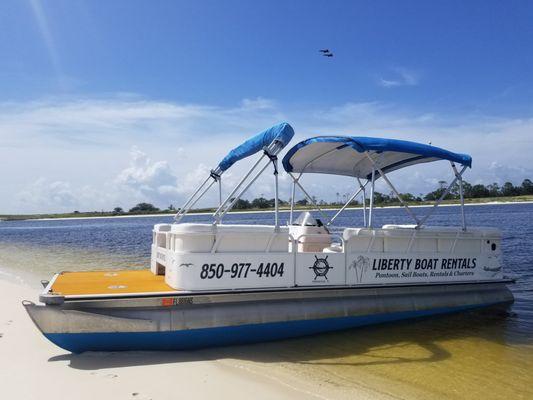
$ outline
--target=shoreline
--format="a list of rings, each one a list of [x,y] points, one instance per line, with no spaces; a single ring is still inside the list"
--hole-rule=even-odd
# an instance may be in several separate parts
[[[80,354],[72,354],[52,344],[39,332],[21,305],[21,301],[27,299],[36,300],[39,292],[25,284],[6,281],[0,274],[0,289],[5,299],[0,306],[0,377],[2,397],[32,400],[41,399],[53,382],[62,382],[55,390],[53,397],[58,400],[69,399],[91,400],[97,398],[101,400],[147,400],[151,399],[174,400],[178,391],[193,399],[213,399],[230,400],[252,398],[259,400],[279,399],[283,400],[336,399],[362,399],[391,400],[395,397],[382,392],[379,387],[361,386],[352,387],[348,390],[323,382],[316,382],[304,376],[294,376],[284,366],[284,362],[265,362],[255,355],[259,345],[245,345],[175,352],[88,352]]]
[[[80,217],[34,218],[20,219],[4,220],[0,219],[0,222],[27,221],[43,221],[66,220],[106,219],[123,218],[139,218],[162,217],[172,217],[176,214],[164,213],[157,213],[153,214],[112,215],[108,216],[92,216]],[[533,200],[526,200],[522,201],[496,201],[472,203],[465,203],[465,207],[470,206],[483,206],[504,205],[533,204]],[[274,213],[272,208],[267,210],[252,210],[232,211],[227,214],[253,214]],[[433,204],[408,204],[408,208],[430,208],[434,206]],[[390,205],[386,206],[375,206],[375,209],[398,209],[404,207],[400,205]],[[190,212],[186,214],[190,216],[207,215],[212,214],[212,210],[208,212]],[[460,207],[460,203],[441,203],[438,207]],[[364,210],[361,205],[356,207],[346,207],[344,211]],[[313,208],[295,208],[293,212],[313,211]],[[326,208],[321,208],[322,211],[339,211],[340,207],[335,208],[330,207]],[[279,213],[289,213],[291,209],[280,209]]]

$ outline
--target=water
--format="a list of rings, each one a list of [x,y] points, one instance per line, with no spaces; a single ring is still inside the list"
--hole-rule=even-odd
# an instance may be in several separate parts
[[[358,329],[272,343],[236,347],[218,350],[220,357],[236,359],[247,368],[273,375],[278,374],[321,384],[348,397],[354,391],[367,388],[395,398],[434,399],[533,399],[533,257],[533,204],[467,206],[467,220],[470,225],[499,227],[503,232],[504,238],[502,246],[506,274],[516,277],[518,282],[510,287],[516,300],[508,312],[474,312]],[[145,268],[149,263],[152,226],[156,223],[171,222],[171,217],[0,222],[0,272],[20,277],[33,284],[57,271],[102,268]],[[225,223],[272,224],[273,216],[268,213],[229,214]],[[388,223],[412,223],[402,209],[383,209],[376,212],[376,226]],[[431,218],[431,225],[458,225],[458,207],[440,207]],[[362,213],[358,210],[346,212],[336,220],[338,226],[361,226]],[[187,221],[208,222],[209,216],[188,216]],[[415,211],[421,215],[429,208],[420,208]],[[284,224],[289,215],[285,212],[281,219]]]

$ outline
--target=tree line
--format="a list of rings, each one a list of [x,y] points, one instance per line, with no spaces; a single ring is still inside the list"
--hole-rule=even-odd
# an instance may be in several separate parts
[[[533,182],[529,179],[524,179],[521,185],[514,186],[512,182],[506,182],[501,186],[497,183],[493,183],[488,185],[478,184],[473,185],[463,180],[463,194],[465,198],[503,197],[527,195],[533,195]],[[445,190],[446,183],[443,181],[439,181],[440,187],[436,190],[425,195],[424,200],[436,200],[442,195]],[[456,183],[445,197],[445,199],[458,199],[460,196],[458,183]]]
[[[478,184],[473,184],[463,181],[463,192],[464,198],[468,199],[492,197],[505,197],[527,195],[533,195],[533,182],[529,179],[524,179],[521,185],[514,186],[511,182],[506,182],[501,186],[497,183],[493,183],[488,185]],[[399,193],[402,200],[408,202],[413,202],[434,201],[440,198],[447,188],[447,182],[443,181],[439,181],[439,188],[424,195],[420,194],[417,196],[411,193]],[[258,209],[270,209],[275,207],[275,198],[268,199],[263,197],[259,197],[252,200],[238,199],[233,208],[237,210]],[[172,212],[178,210],[171,204],[168,208],[162,210],[149,203],[140,203],[128,210],[128,214],[141,214],[161,212]],[[374,203],[378,205],[394,203],[398,203],[398,199],[392,192],[388,194],[375,191],[374,196]],[[329,202],[323,200],[319,200],[313,195],[313,201],[318,204],[323,206],[332,205],[340,205],[345,204],[349,196],[348,194],[341,195],[337,193],[337,201]],[[456,200],[460,198],[460,191],[459,184],[455,183],[443,199],[446,200]],[[306,199],[301,199],[294,202],[298,206],[307,206],[312,203]],[[114,215],[126,214],[126,212],[120,207],[116,207],[113,211]],[[278,199],[279,207],[288,206],[290,202]],[[349,205],[357,205],[361,203],[356,200],[352,200]]]

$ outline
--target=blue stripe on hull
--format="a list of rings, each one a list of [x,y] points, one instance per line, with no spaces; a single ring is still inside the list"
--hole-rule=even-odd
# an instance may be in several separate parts
[[[400,320],[461,311],[493,305],[485,304],[483,305],[465,306],[449,308],[370,315],[312,320],[305,320],[221,327],[184,330],[177,331],[145,332],[87,333],[45,333],[46,337],[52,342],[60,347],[75,353],[80,353],[86,351],[116,351],[139,350],[180,350],[268,341],[308,335],[368,325]]]

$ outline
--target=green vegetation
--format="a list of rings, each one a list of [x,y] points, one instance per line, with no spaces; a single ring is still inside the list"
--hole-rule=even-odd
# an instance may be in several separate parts
[[[473,185],[465,181],[463,183],[463,190],[465,203],[477,203],[499,201],[528,201],[533,200],[533,182],[529,179],[525,179],[520,186],[514,186],[511,182],[507,182],[501,187],[496,183],[488,185],[477,184]],[[439,188],[425,195],[416,196],[410,193],[401,193],[400,196],[405,203],[412,205],[421,205],[430,204],[438,199],[445,193],[447,185],[446,181],[439,181]],[[251,201],[240,199],[235,204],[234,209],[239,210],[253,210],[270,209],[274,208],[275,199],[268,199],[261,197]],[[374,198],[374,204],[378,206],[392,206],[401,204],[397,197],[392,193],[386,194],[375,191]],[[337,201],[332,203],[328,203],[322,200],[318,200],[313,197],[313,201],[321,206],[333,208],[341,207],[349,198],[349,194],[342,195],[342,202],[340,193],[337,193]],[[452,204],[457,203],[460,198],[459,189],[459,185],[455,184],[445,196],[443,204]],[[312,208],[312,203],[305,199],[296,201],[297,208]],[[288,207],[289,203],[280,199],[279,202],[280,208]],[[350,202],[351,207],[363,205],[355,200]]]
[[[518,202],[533,201],[533,182],[529,179],[525,179],[520,186],[515,186],[510,182],[504,183],[501,187],[496,183],[488,185],[477,184],[473,185],[467,182],[463,182],[463,187],[465,203],[469,204],[499,202]],[[106,217],[136,215],[167,214],[171,215],[176,213],[176,209],[171,203],[166,209],[162,210],[149,203],[142,202],[126,211],[121,207],[116,207],[111,211],[90,211],[86,212],[74,211],[70,213],[50,214],[14,215],[0,215],[0,220],[16,220],[50,218],[97,217]],[[400,195],[403,201],[410,205],[430,205],[443,194],[447,185],[445,181],[439,181],[439,188],[425,195],[416,196],[410,193],[401,193]],[[261,197],[251,200],[239,199],[234,206],[234,210],[243,211],[259,211],[273,209],[275,200]],[[375,192],[374,202],[377,207],[396,206],[401,204],[393,193],[387,194]],[[330,203],[314,198],[312,200],[324,208],[340,208],[347,201],[348,195],[337,193],[337,201]],[[445,197],[442,204],[459,204],[459,187],[456,183]],[[312,209],[313,205],[306,199],[296,200],[296,209]],[[194,213],[207,213],[214,212],[214,208],[194,209]],[[279,199],[279,209],[289,209],[289,202]],[[363,207],[360,203],[354,200],[348,205],[352,207]]]
[[[159,212],[161,211],[160,209],[156,207],[149,203],[144,203],[144,202],[138,204],[129,210],[129,214],[143,214]]]

